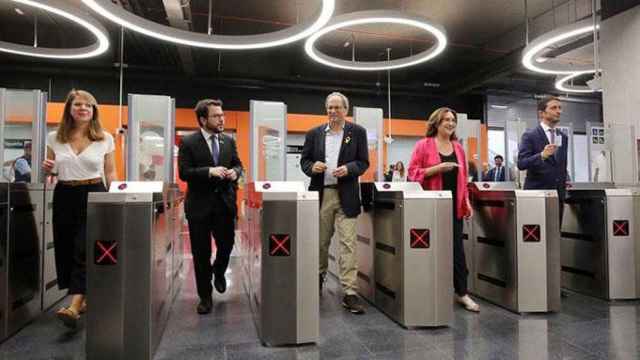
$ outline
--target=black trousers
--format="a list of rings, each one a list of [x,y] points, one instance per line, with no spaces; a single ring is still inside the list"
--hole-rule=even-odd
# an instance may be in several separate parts
[[[453,273],[454,291],[459,296],[463,296],[467,294],[467,284],[468,270],[466,265],[466,261],[462,237],[463,225],[463,219],[457,219],[454,214],[453,225],[453,261],[454,269]]]
[[[58,183],[55,188],[53,199],[53,232],[56,268],[58,285],[59,289],[68,289],[69,294],[86,294],[86,258],[87,218],[87,198],[89,192],[102,192],[107,191],[102,183],[89,185],[69,186]]]
[[[235,221],[235,216],[226,214],[214,214],[211,219],[199,221],[188,220],[191,248],[193,258],[195,278],[198,294],[201,299],[207,299],[211,297],[212,289],[212,274],[219,276],[223,276],[228,266],[230,256],[234,243]],[[215,240],[217,251],[213,266],[211,262],[212,249],[211,245],[211,235]]]

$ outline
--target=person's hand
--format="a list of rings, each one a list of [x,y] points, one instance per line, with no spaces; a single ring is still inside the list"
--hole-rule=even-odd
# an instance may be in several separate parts
[[[229,169],[225,171],[225,178],[229,180],[234,181],[239,177],[234,169]]]
[[[45,173],[50,174],[53,172],[53,168],[55,167],[55,160],[54,160],[47,159],[43,161],[42,166],[42,167],[45,172]]]
[[[220,166],[218,167],[210,167],[209,170],[209,177],[225,178],[227,170],[225,167]]]
[[[440,172],[447,172],[452,170],[455,168],[459,167],[459,165],[455,162],[443,162],[438,165]]]
[[[312,172],[316,174],[323,173],[327,170],[327,165],[324,163],[320,161],[316,161],[313,165],[312,168]]]
[[[465,203],[467,207],[467,216],[466,214],[465,218],[472,218],[474,214],[474,212],[473,208],[469,202],[465,202]]]
[[[331,174],[337,178],[340,178],[345,176],[348,174],[348,170],[346,166],[344,165],[335,169]]]
[[[554,144],[550,144],[546,145],[542,153],[541,154],[542,158],[545,160],[553,155],[556,151],[558,146]]]

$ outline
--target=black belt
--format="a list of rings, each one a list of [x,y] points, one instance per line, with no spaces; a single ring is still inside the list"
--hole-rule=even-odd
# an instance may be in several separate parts
[[[337,189],[338,189],[338,185],[337,184],[333,184],[331,185],[325,185],[324,188]]]

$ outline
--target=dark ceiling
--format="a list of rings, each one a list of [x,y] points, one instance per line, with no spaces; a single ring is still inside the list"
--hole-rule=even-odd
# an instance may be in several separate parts
[[[338,0],[335,15],[363,10],[390,9],[405,11],[425,16],[443,25],[447,32],[449,45],[443,54],[432,61],[409,69],[393,71],[391,76],[394,89],[406,93],[461,94],[496,89],[537,93],[553,91],[553,78],[529,73],[520,65],[521,51],[525,43],[524,0]],[[367,73],[337,70],[318,65],[307,57],[303,49],[304,41],[272,49],[245,51],[222,51],[180,47],[125,30],[124,55],[127,76],[131,78],[151,78],[160,76],[166,79],[201,81],[227,79],[243,86],[268,82],[322,86],[336,84],[362,88],[385,87],[386,72]],[[212,25],[214,33],[231,35],[254,34],[275,31],[311,18],[319,6],[319,0],[213,0]],[[389,47],[393,58],[403,57],[430,47],[433,38],[407,27],[386,25],[349,28],[328,35],[319,42],[320,49],[331,55],[348,59],[352,56],[351,45],[355,43],[357,58],[363,60],[383,60]],[[115,64],[119,63],[120,29],[94,13],[110,32],[112,45],[108,53],[96,59],[77,61],[45,61],[0,53],[1,71],[29,71],[42,74],[61,72],[74,76],[114,76],[118,70]],[[208,0],[113,0],[135,14],[166,25],[185,20],[189,30],[205,33],[208,26]],[[558,26],[591,16],[591,0],[528,0],[529,29],[532,37]],[[38,41],[41,46],[72,47],[87,45],[91,40],[86,31],[55,16],[38,12]],[[33,42],[35,12],[26,7],[20,7],[24,15],[17,15],[13,2],[2,0],[0,4],[0,40],[28,44]],[[587,47],[570,53],[572,61],[590,62],[590,53]],[[169,6],[183,4],[183,19],[176,19]],[[80,0],[65,0],[80,7],[84,7]]]

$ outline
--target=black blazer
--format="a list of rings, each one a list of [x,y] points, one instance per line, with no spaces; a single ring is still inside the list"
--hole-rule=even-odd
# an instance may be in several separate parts
[[[565,185],[567,178],[567,171],[568,137],[562,132],[557,130],[557,136],[562,136],[562,145],[553,156],[543,160],[541,154],[545,146],[549,144],[548,138],[540,125],[532,129],[527,130],[522,136],[518,155],[518,168],[521,170],[527,170],[524,189],[544,189],[551,190],[556,189],[561,200],[564,198]]]
[[[338,179],[338,190],[342,209],[347,217],[355,217],[360,214],[361,208],[358,178],[369,168],[368,150],[366,130],[361,126],[347,121],[344,127],[343,138],[338,159],[338,166],[346,165],[348,172],[346,176]],[[325,153],[325,140],[327,123],[307,131],[300,162],[302,171],[311,178],[309,191],[320,191],[320,204],[322,199],[324,183],[324,173],[314,174],[311,168],[316,161],[326,162]]]
[[[237,181],[209,177],[209,168],[214,166],[212,155],[207,143],[200,130],[185,137],[180,147],[178,159],[179,177],[188,184],[188,189],[185,204],[185,212],[188,220],[208,220],[215,214],[220,214],[237,216],[236,195]],[[243,174],[243,167],[238,155],[235,140],[229,136],[219,133],[219,165],[236,171],[238,178]]]

